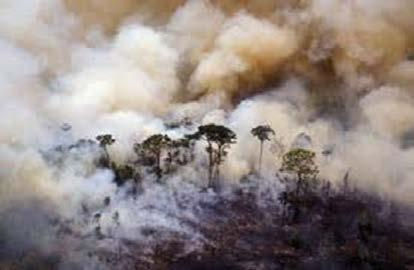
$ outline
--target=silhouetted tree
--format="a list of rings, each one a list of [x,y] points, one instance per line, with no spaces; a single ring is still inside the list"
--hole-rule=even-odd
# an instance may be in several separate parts
[[[269,141],[270,141],[270,135],[275,135],[275,133],[273,129],[270,126],[266,125],[259,125],[251,130],[251,134],[256,137],[257,137],[260,142],[259,162],[258,163],[258,172],[260,175],[261,169],[262,160],[263,150],[263,145],[266,140]]]
[[[212,124],[207,125],[199,126],[197,132],[186,137],[189,139],[203,140],[207,142],[207,147],[205,148],[208,155],[208,159],[209,163],[208,168],[209,187],[216,187],[214,180],[217,180],[219,177],[219,167],[222,163],[227,154],[227,150],[230,146],[232,144],[236,143],[236,135],[233,131],[228,128],[224,126]],[[215,176],[213,176],[214,170],[215,172]]]
[[[166,175],[172,172],[179,166],[183,166],[191,162],[194,158],[194,141],[187,138],[179,138],[181,139],[172,140],[169,142],[167,150],[167,155],[164,161],[166,165]]]
[[[108,146],[112,145],[116,140],[110,134],[107,134],[103,135],[99,135],[95,138],[99,142],[99,146],[103,149],[104,156],[101,158],[100,163],[103,167],[105,167],[109,168],[110,166],[110,158],[108,150]]]
[[[117,165],[114,163],[112,163],[112,168],[114,172],[115,176],[115,182],[118,186],[122,186],[127,180],[133,180],[137,185],[139,182],[141,177],[139,173],[135,170],[133,166],[126,164]]]
[[[138,156],[139,162],[145,166],[153,167],[153,171],[157,176],[159,180],[162,176],[163,170],[162,172],[161,163],[163,152],[170,146],[171,140],[167,135],[155,134],[145,139],[142,143],[138,143],[134,145],[134,151]]]
[[[283,156],[282,166],[281,166],[280,171],[290,173],[294,175],[294,179],[288,178],[280,178],[285,184],[285,190],[280,194],[279,199],[285,207],[283,216],[286,217],[286,213],[290,212],[292,221],[296,221],[304,209],[308,209],[318,201],[317,192],[320,184],[317,180],[318,168],[314,161],[315,153],[305,149],[297,148],[291,150]]]

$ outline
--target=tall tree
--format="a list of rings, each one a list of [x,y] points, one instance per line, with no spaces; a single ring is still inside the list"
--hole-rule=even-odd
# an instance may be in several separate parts
[[[204,140],[207,144],[207,146],[205,149],[208,155],[208,177],[209,181],[208,186],[214,188],[218,187],[215,182],[218,181],[219,175],[220,173],[219,166],[223,163],[228,152],[227,151],[230,146],[235,143],[237,138],[235,133],[227,127],[219,125],[211,124],[206,124],[198,127],[198,131],[191,135],[187,136],[188,139]]]
[[[142,142],[134,145],[134,150],[136,154],[137,154],[139,158],[139,162],[145,166],[149,166],[153,167],[154,172],[157,176],[159,181],[163,172],[161,164],[163,153],[170,145],[171,139],[166,135],[156,134],[149,137]]]
[[[320,187],[320,183],[317,178],[317,175],[319,171],[317,166],[314,161],[315,153],[309,150],[298,148],[294,148],[284,155],[280,171],[289,173],[294,175],[294,178],[280,178],[281,181],[285,183],[285,190],[279,196],[280,203],[285,206],[284,211],[285,212],[284,217],[289,217],[295,222],[300,216],[304,209],[315,203],[315,193]]]
[[[99,146],[103,149],[104,155],[104,157],[100,159],[101,166],[109,168],[110,166],[110,158],[108,150],[108,146],[112,145],[116,140],[109,134],[106,134],[102,135],[98,135],[95,139],[99,142]]]
[[[251,130],[251,134],[256,137],[257,137],[260,142],[260,148],[258,166],[258,172],[260,175],[262,162],[263,150],[263,146],[265,141],[270,141],[270,136],[275,134],[274,130],[269,126],[267,125],[259,125]]]
[[[314,160],[315,156],[316,156],[314,152],[304,149],[298,148],[291,150],[283,156],[282,166],[280,170],[281,171],[295,174],[296,177],[295,190],[296,195],[300,195],[309,191],[311,186],[315,183],[319,170]]]
[[[166,166],[166,173],[168,174],[176,170],[180,166],[184,166],[190,162],[194,159],[194,141],[187,138],[181,138],[179,139],[171,140],[166,151],[167,153],[164,159]]]

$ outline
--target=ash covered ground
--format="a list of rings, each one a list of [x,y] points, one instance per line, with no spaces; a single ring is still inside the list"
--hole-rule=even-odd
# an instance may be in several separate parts
[[[225,0],[142,0],[35,0],[5,0],[0,3],[0,191],[0,269],[360,269],[413,269],[414,179],[414,4],[412,0]]]

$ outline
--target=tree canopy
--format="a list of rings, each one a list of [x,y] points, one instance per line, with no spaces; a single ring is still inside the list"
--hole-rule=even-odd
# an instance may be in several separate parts
[[[227,150],[230,146],[232,144],[236,143],[237,138],[235,133],[227,127],[220,125],[212,124],[209,124],[198,127],[198,131],[193,134],[187,136],[188,139],[203,140],[207,142],[207,147],[205,148],[208,155],[209,164],[208,169],[209,187],[216,188],[219,175],[219,167],[222,162],[224,162],[225,158],[228,154]],[[213,177],[213,173],[215,174]]]
[[[318,167],[315,163],[314,159],[316,155],[314,152],[305,149],[297,148],[290,151],[283,156],[283,160],[282,164],[281,171],[288,172],[296,174],[298,180],[302,180],[315,179],[319,171]]]
[[[251,130],[251,134],[259,139],[260,143],[260,150],[259,155],[258,170],[257,168],[259,175],[260,173],[262,161],[263,151],[263,145],[265,140],[270,141],[270,137],[272,134],[275,135],[275,133],[273,129],[270,126],[266,125],[259,125]]]
[[[270,135],[275,135],[275,133],[273,129],[268,125],[259,125],[251,130],[251,134],[256,137],[262,142],[266,140],[270,141]]]

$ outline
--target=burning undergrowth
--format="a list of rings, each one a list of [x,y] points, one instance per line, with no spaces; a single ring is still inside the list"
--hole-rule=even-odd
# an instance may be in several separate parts
[[[245,183],[241,188],[223,197],[200,192],[196,203],[188,204],[188,200],[178,197],[168,202],[178,204],[176,210],[180,212],[179,217],[169,213],[170,207],[158,209],[160,203],[138,207],[140,199],[129,199],[128,206],[136,205],[136,211],[129,209],[130,213],[136,213],[135,221],[142,215],[145,220],[142,224],[134,224],[133,228],[128,227],[128,217],[114,215],[103,209],[97,214],[82,214],[85,221],[63,220],[54,220],[50,217],[42,217],[43,222],[49,220],[42,228],[50,235],[49,244],[55,243],[47,252],[25,244],[26,250],[19,250],[20,256],[9,264],[3,264],[6,269],[96,269],[360,269],[367,268],[380,269],[409,269],[413,263],[412,254],[414,239],[411,231],[400,223],[401,212],[394,204],[353,188],[346,183],[337,189],[331,189],[327,186],[321,186],[320,194],[313,194],[285,209],[275,201],[257,202],[257,196],[263,196],[263,190],[258,193],[257,179]],[[88,228],[83,232],[78,231],[80,222]],[[300,213],[286,213],[297,206]],[[163,226],[161,219],[168,220],[168,227]],[[191,211],[191,216],[185,216],[182,212]],[[110,219],[103,222],[99,219]],[[107,225],[103,230],[102,223]]]
[[[414,158],[414,65],[412,54],[414,44],[412,0],[362,0],[358,1],[322,0],[249,0],[245,1],[185,0],[164,1],[6,0],[0,3],[0,101],[0,268],[23,269],[258,269],[320,269],[345,268],[402,269],[412,267],[412,225]]]

